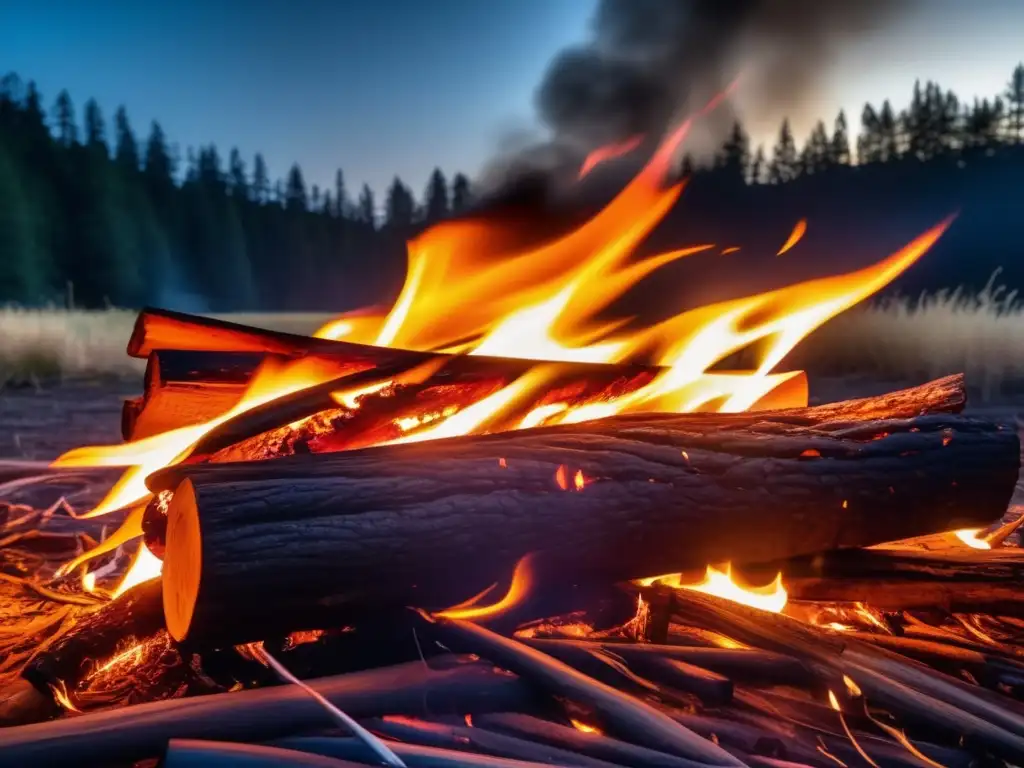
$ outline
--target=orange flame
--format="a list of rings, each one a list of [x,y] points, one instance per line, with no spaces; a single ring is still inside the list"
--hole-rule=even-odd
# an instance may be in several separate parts
[[[484,606],[477,605],[478,601],[492,590],[495,585],[468,601],[436,613],[437,616],[454,619],[479,620],[493,618],[506,612],[522,603],[535,585],[535,576],[532,566],[532,558],[528,555],[519,560],[513,572],[512,582],[505,596],[499,602]]]
[[[708,565],[703,581],[691,584],[683,583],[681,573],[646,578],[636,581],[641,586],[662,585],[675,589],[695,591],[730,600],[747,606],[774,613],[781,613],[788,602],[788,595],[783,585],[781,571],[772,583],[759,587],[745,587],[736,583],[732,576],[731,564],[726,564],[724,572]]]
[[[537,365],[514,381],[470,405],[402,420],[396,444],[489,431],[505,416],[522,409],[518,427],[573,423],[628,412],[740,411],[755,408],[807,405],[804,374],[774,370],[802,339],[831,318],[879,290],[919,259],[944,232],[950,221],[939,224],[881,262],[847,274],[810,281],[685,312],[644,329],[626,331],[627,320],[598,320],[599,313],[663,265],[711,251],[712,244],[697,244],[637,260],[633,252],[678,203],[686,182],[665,184],[692,123],[688,120],[667,136],[640,171],[603,209],[575,230],[528,248],[519,247],[521,222],[480,218],[440,223],[408,243],[408,270],[402,291],[387,314],[372,309],[346,314],[317,331],[317,337],[396,347],[552,361],[553,365]],[[213,420],[118,446],[80,448],[66,453],[53,463],[60,467],[119,466],[127,470],[108,495],[87,516],[97,516],[148,500],[145,478],[156,470],[187,460],[198,441],[225,422],[268,402],[338,378],[350,372],[340,365],[312,357],[291,361],[269,359],[256,374],[238,404]],[[559,362],[619,362],[650,355],[666,370],[640,389],[610,400],[528,407],[551,383]],[[764,349],[753,370],[730,374],[710,372],[726,358],[759,342]],[[393,381],[386,379],[346,390],[342,382],[333,397],[338,404],[355,410],[364,398],[384,391]],[[140,534],[139,516],[112,537],[119,544]],[[580,489],[567,470],[562,487]],[[705,115],[725,97],[720,95],[701,112]],[[76,565],[96,555],[95,550],[73,561]]]
[[[644,139],[643,135],[637,135],[621,142],[605,145],[589,153],[582,164],[577,178],[581,179],[588,175],[592,170],[602,163],[629,153],[638,148]]]
[[[791,250],[794,246],[798,244],[805,234],[807,229],[807,221],[801,218],[796,224],[788,239],[777,253],[776,255],[780,256]]]

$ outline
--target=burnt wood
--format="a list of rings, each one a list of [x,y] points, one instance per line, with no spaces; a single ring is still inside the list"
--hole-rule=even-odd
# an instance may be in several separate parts
[[[159,578],[136,585],[114,600],[80,616],[68,629],[29,660],[21,674],[41,692],[51,695],[51,687],[63,687],[72,692],[81,680],[98,665],[114,655],[126,645],[149,638],[164,628],[162,604],[162,588]]]
[[[1016,483],[1019,445],[1015,432],[969,418],[941,415],[880,422],[813,423],[808,410],[799,415],[633,415],[580,424],[253,463],[180,465],[150,477],[152,491],[175,490],[167,536],[164,603],[172,636],[200,640],[223,633],[233,643],[353,618],[368,606],[413,605],[439,610],[510,576],[518,559],[533,552],[540,572],[569,583],[609,583],[731,560],[737,563],[759,562],[842,547],[856,547],[986,522],[1001,515]],[[585,485],[579,492],[573,482],[578,472]]]

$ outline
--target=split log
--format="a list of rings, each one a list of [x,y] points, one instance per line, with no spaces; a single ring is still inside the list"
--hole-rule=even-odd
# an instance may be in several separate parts
[[[178,465],[149,478],[151,491],[177,490],[170,506],[164,577],[164,603],[170,631],[176,639],[237,642],[350,620],[361,608],[412,605],[439,610],[510,576],[518,559],[533,552],[539,572],[570,583],[611,583],[723,561],[758,562],[841,547],[855,547],[985,522],[1001,515],[1016,483],[1019,449],[1016,433],[983,421],[943,415],[857,424],[814,423],[811,410],[783,414],[653,414],[621,416],[580,424],[253,463]]]
[[[151,637],[164,628],[161,581],[157,579],[137,585],[109,603],[103,605],[82,616],[57,638],[29,660],[21,674],[41,692],[51,695],[52,688],[62,687],[72,692],[84,677],[105,661],[127,646]]]
[[[0,768],[21,768],[32,765],[45,765],[51,768],[72,768],[86,763],[100,765],[126,763],[158,756],[171,737],[235,741],[259,741],[285,737],[329,723],[322,706],[297,686],[288,685],[135,705],[129,708],[96,712],[51,722],[0,729]],[[339,708],[356,718],[391,714],[426,715],[440,711],[469,712],[518,710],[532,705],[533,692],[516,677],[495,671],[491,665],[451,657],[444,668],[429,668],[421,661],[307,682]]]
[[[155,350],[183,350],[262,353],[291,356],[312,352],[318,349],[328,350],[340,342],[257,328],[223,320],[156,308],[148,307],[140,311],[127,347],[127,355],[145,359]]]

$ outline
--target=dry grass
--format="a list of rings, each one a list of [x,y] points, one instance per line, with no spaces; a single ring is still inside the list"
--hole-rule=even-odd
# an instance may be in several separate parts
[[[870,377],[890,381],[916,381],[964,370],[972,386],[987,402],[1022,392],[1024,380],[1024,306],[1015,295],[991,284],[976,296],[959,291],[946,291],[916,299],[900,298],[879,301],[847,312],[813,334],[794,354],[786,367],[804,367],[814,376]],[[142,364],[125,356],[125,346],[135,318],[135,311],[119,310],[96,311],[32,310],[0,308],[0,382],[86,375],[137,374]],[[234,321],[296,333],[312,333],[327,318],[321,314],[231,315]]]

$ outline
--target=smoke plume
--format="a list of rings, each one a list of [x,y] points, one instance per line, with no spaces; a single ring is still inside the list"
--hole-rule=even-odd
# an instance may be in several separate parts
[[[798,128],[809,101],[813,101],[835,55],[842,46],[881,27],[914,6],[920,0],[599,0],[589,43],[562,51],[551,63],[535,95],[539,120],[550,133],[550,139],[496,163],[499,174],[517,165],[537,167],[552,163],[566,151],[582,151],[641,133],[656,134],[742,76],[735,100],[703,126],[703,136],[693,137],[707,147],[722,136],[738,110],[745,124],[756,133],[775,129],[786,115],[797,118]]]

